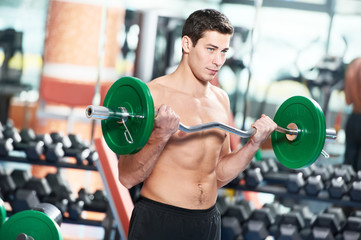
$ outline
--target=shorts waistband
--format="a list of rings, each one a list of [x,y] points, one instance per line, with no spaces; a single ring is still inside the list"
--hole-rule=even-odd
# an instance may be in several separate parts
[[[210,217],[214,215],[218,212],[216,205],[214,205],[211,207],[207,209],[191,209],[183,208],[163,203],[147,198],[143,196],[140,196],[137,203],[146,205],[147,206],[152,206],[152,207],[162,211],[172,212],[177,214],[181,214],[196,217]]]

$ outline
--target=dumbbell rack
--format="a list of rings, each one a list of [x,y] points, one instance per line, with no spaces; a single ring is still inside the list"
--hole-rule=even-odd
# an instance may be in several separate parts
[[[331,203],[335,205],[341,206],[345,206],[355,208],[361,208],[361,202],[352,201],[346,196],[342,199],[333,199],[329,197],[327,191],[321,191],[318,196],[310,196],[301,191],[298,193],[289,193],[285,187],[274,185],[269,185],[259,186],[255,188],[248,187],[244,185],[238,185],[236,186],[225,186],[225,188],[230,188],[235,190],[256,192],[272,194],[278,197],[282,198],[286,198],[298,200],[307,200],[323,202]]]
[[[40,159],[37,161],[31,161],[27,160],[26,156],[18,156],[21,154],[13,154],[16,152],[11,152],[10,151],[9,156],[4,157],[0,157],[0,161],[12,162],[28,164],[35,165],[47,166],[51,166],[59,168],[68,168],[79,169],[84,170],[97,171],[97,170],[96,166],[92,165],[83,165],[71,163],[64,161],[52,162],[48,162]]]
[[[263,181],[255,187],[250,187],[245,184],[241,183],[235,184],[231,183],[223,187],[240,191],[247,191],[271,194],[284,199],[304,200],[308,200],[329,203],[334,205],[354,208],[361,209],[361,201],[353,201],[350,197],[346,195],[339,199],[330,197],[328,191],[325,189],[321,190],[317,196],[307,195],[305,191],[302,189],[297,193],[292,193],[287,190],[286,186],[290,172],[278,172],[266,174],[263,178]]]
[[[44,166],[50,166],[58,168],[68,168],[93,171],[98,171],[95,165],[82,165],[74,163],[70,163],[66,161],[61,160],[57,162],[48,162],[44,160],[39,159],[38,161],[31,161],[27,160],[26,156],[20,152],[16,151],[11,151],[13,152],[9,152],[9,155],[0,157],[0,162],[19,163],[35,165]],[[93,226],[98,226],[103,227],[102,225],[102,221],[85,219],[72,220],[67,218],[63,218],[62,222],[64,223],[84,225]],[[13,214],[15,213],[12,212],[6,212],[9,217]]]

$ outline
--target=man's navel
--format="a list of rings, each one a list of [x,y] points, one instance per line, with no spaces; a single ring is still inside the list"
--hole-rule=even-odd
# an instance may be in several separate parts
[[[202,204],[204,200],[204,192],[202,184],[199,183],[198,186],[199,193],[198,202],[200,204]]]

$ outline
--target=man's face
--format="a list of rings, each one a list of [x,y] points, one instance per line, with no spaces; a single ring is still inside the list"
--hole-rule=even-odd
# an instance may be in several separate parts
[[[216,31],[208,31],[204,33],[203,37],[199,39],[196,45],[191,47],[189,53],[189,65],[195,77],[202,81],[210,81],[214,78],[221,68],[226,60],[226,54],[229,49],[229,46],[232,35],[226,34],[222,34]]]

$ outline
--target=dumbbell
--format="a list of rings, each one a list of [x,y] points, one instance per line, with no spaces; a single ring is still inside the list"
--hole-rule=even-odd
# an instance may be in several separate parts
[[[51,192],[51,189],[49,184],[46,178],[31,177],[25,184],[23,188],[24,189],[32,190],[36,191],[38,198],[39,196],[40,201],[43,201],[45,197],[49,196]]]
[[[293,193],[299,193],[301,189],[305,186],[305,180],[302,172],[297,172],[299,173],[290,173],[288,176],[288,180],[286,186],[288,192]]]
[[[70,202],[75,201],[70,185],[61,175],[60,172],[56,172],[58,173],[49,173],[45,176],[49,184],[51,191],[51,192],[48,196],[44,198],[44,202],[48,202],[56,206],[61,212],[64,215],[68,208],[69,201]]]
[[[29,181],[31,177],[31,173],[27,170],[21,169],[14,169],[11,173],[11,175],[10,175],[15,184],[16,188],[16,189],[23,188],[25,184]]]
[[[65,149],[67,149],[71,148],[72,144],[72,143],[69,137],[59,132],[51,132],[49,135],[51,139],[51,143],[48,144],[46,148],[46,160],[50,162],[57,162],[67,155],[68,154],[70,153],[66,153]]]
[[[41,202],[43,202],[46,197],[50,194],[51,190],[49,184],[45,178],[40,178],[32,177],[20,188],[16,189],[12,199],[9,199],[9,202],[14,212],[19,212],[25,210],[31,209],[32,208]]]
[[[307,195],[313,196],[317,196],[324,188],[324,184],[320,175],[315,175],[317,176],[311,176],[308,178],[304,188]]]
[[[301,232],[305,226],[305,221],[300,211],[291,211],[282,215],[278,225],[277,238],[278,239],[301,240],[302,236]]]
[[[20,142],[21,142],[21,137],[18,131],[14,126],[10,125],[6,125],[0,135],[0,156],[4,156],[4,157],[8,156],[10,152],[14,150],[14,145]]]
[[[95,157],[97,156],[93,156],[89,157],[91,153],[91,151],[89,147],[81,137],[80,135],[74,134],[69,134],[68,137],[69,138],[71,143],[71,147],[69,148],[64,148],[65,154],[65,156],[73,157],[77,160],[77,164],[83,164],[83,161],[87,159],[89,163],[88,157],[90,161],[94,161],[95,160],[90,158]]]
[[[100,160],[99,159],[99,156],[97,151],[93,150],[90,150],[89,156],[85,159],[88,161],[88,165],[94,165],[96,161]]]
[[[304,220],[305,224],[305,228],[309,228],[314,220],[315,216],[311,211],[308,206],[304,205],[294,205],[292,209],[292,211],[296,211],[300,212],[301,215]]]
[[[262,161],[267,163],[269,170],[269,172],[274,173],[278,172],[279,170],[279,165],[274,158],[269,158],[262,160]]]
[[[242,232],[242,225],[248,220],[252,213],[254,209],[254,207],[251,202],[249,202],[245,200],[240,200],[233,204],[228,205],[226,210],[222,216],[222,239],[238,239],[240,236]]]
[[[223,216],[221,222],[221,238],[224,239],[235,239],[233,240],[243,239],[242,236],[242,228],[236,218],[227,216]]]
[[[95,193],[91,193],[87,190],[85,188],[81,188],[78,193],[78,201],[83,201],[84,203],[84,210],[96,211],[100,212],[104,212],[107,210],[108,204],[108,200],[104,191],[99,189],[94,192]]]
[[[70,138],[68,138],[70,137],[65,135],[60,132],[51,132],[50,135],[52,139],[53,143],[62,143],[64,148],[70,148],[72,143],[71,142]]]
[[[102,212],[106,212],[108,204],[108,202],[103,191],[101,190],[96,190],[93,194],[84,188],[81,188],[78,192],[78,198],[74,201],[69,201],[68,207],[69,219],[76,220],[80,219],[81,218],[81,214],[83,210],[97,211]]]
[[[334,207],[330,207],[324,212],[317,215],[312,225],[311,235],[312,239],[335,239],[336,237],[340,232],[346,219],[345,215],[342,209],[343,208]]]
[[[94,198],[92,202],[91,203],[90,207],[93,211],[106,212],[108,205],[108,199],[104,190],[98,189],[93,193]]]
[[[244,224],[243,229],[243,235],[245,239],[255,239],[253,240],[261,239],[265,239],[269,234],[269,230],[270,226],[276,222],[276,218],[278,213],[279,204],[275,202],[276,203],[268,204],[264,204],[261,209],[255,209],[252,213],[248,221]]]
[[[11,125],[7,125],[7,127],[6,125],[3,131],[3,137],[6,139],[13,139],[14,142],[19,142],[21,141],[21,137],[18,131],[15,127]]]
[[[0,136],[0,157],[6,157],[8,156],[10,152],[14,150],[13,143],[13,139],[9,139],[8,137],[8,139],[2,138]]]
[[[84,147],[84,145],[81,141],[79,136],[71,134],[67,136],[62,134],[58,132],[53,132],[49,134],[52,138],[53,144],[49,146],[47,151],[46,158],[48,161],[55,162],[59,161],[63,157],[75,157],[77,164],[83,164],[83,160],[87,159],[91,152],[89,148]]]
[[[14,148],[13,144],[14,140],[11,136],[12,134],[10,133],[13,133],[17,136],[15,137],[19,142],[20,140],[20,135],[16,132],[18,131],[13,131],[13,129],[9,127],[5,128],[1,124],[0,133],[0,156],[2,157],[6,157],[8,156],[10,152],[14,150]],[[5,130],[6,129],[6,132]]]
[[[14,150],[14,148],[13,144],[14,140],[10,137],[8,137],[10,134],[10,130],[8,130],[8,128],[10,129],[10,126],[9,126],[5,128],[5,126],[1,125],[0,130],[0,156],[3,157],[7,157],[12,150]],[[5,133],[5,129],[7,129],[6,132]]]
[[[244,177],[246,186],[253,188],[257,187],[264,179],[264,176],[270,172],[273,172],[279,169],[277,167],[273,159],[264,159],[266,160],[258,161],[251,161],[248,168],[244,171]]]
[[[301,169],[293,170],[290,174],[289,172],[288,179],[286,184],[286,188],[288,192],[293,193],[298,193],[303,189],[306,184],[307,179],[312,175],[312,171],[313,167],[312,166],[310,167]]]
[[[33,209],[29,210],[22,211],[15,214],[10,217],[5,221],[6,216],[6,212],[3,201],[0,198],[0,239],[29,240],[62,240],[61,232],[59,227],[62,221],[61,213],[56,207],[48,203],[44,203],[36,205]]]
[[[26,174],[20,174],[15,175],[15,172],[13,172],[13,177],[20,175],[21,179],[14,180],[11,175],[6,178],[8,179],[12,179],[7,181],[8,183],[12,181],[14,185],[7,195],[7,199],[15,212],[29,209],[35,205],[39,202],[43,202],[51,193],[51,189],[48,182],[46,178],[39,178],[26,176]],[[18,172],[22,170],[17,170]]]
[[[330,185],[328,189],[329,195],[331,198],[335,198],[339,199],[343,197],[350,189],[350,182],[354,180],[356,174],[353,169],[352,166],[348,165],[343,165],[334,169],[334,176],[331,180]]]
[[[351,200],[360,202],[361,200],[361,180],[357,180],[352,182],[350,188],[348,192],[349,195]]]
[[[306,183],[304,187],[304,189],[307,195],[313,196],[317,196],[323,189],[327,188],[328,184],[328,182],[330,179],[332,175],[332,168],[329,166],[321,166],[319,167],[314,167],[312,171],[312,175],[307,178]]]
[[[334,169],[334,178],[332,179],[329,187],[328,190],[330,197],[335,198],[341,198],[345,195],[348,194],[351,200],[356,201],[361,201],[361,171],[360,171],[356,173],[355,172],[352,166],[348,165],[341,165],[341,166]]]
[[[74,201],[69,201],[68,205],[67,206],[68,218],[71,220],[77,221],[77,220],[81,219],[81,214],[84,209],[84,201],[78,199]]]
[[[10,204],[13,212],[15,213],[31,209],[37,205],[40,204],[40,201],[37,194],[35,190],[25,189],[17,189],[14,195],[14,198],[9,201]]]
[[[35,132],[31,129],[22,129],[19,133],[15,127],[9,127],[4,130],[4,138],[0,140],[0,155],[4,156],[8,156],[8,152],[15,150],[24,151],[26,155],[28,160],[38,160],[43,153],[44,149],[44,143],[35,139]]]
[[[250,202],[246,200],[242,199],[237,201],[233,204],[230,204],[224,214],[224,216],[227,216],[236,218],[237,220],[241,225],[249,219],[251,215],[255,208],[253,204]]]
[[[17,212],[30,209],[34,206],[40,202],[35,190],[26,189],[22,189],[24,186],[26,181],[30,180],[30,173],[25,170],[13,170],[11,175],[5,173],[5,174],[0,175],[0,187],[2,198],[6,201],[10,203],[13,212]]]
[[[356,177],[357,179],[356,173],[351,165],[345,164],[343,164],[335,168],[334,169],[334,177],[340,177],[344,178],[346,182],[349,182],[355,180]]]
[[[24,151],[28,160],[32,161],[36,161],[40,159],[40,158],[44,153],[44,142],[40,140],[37,140],[36,137],[35,132],[31,129],[22,129],[19,134],[21,138],[21,141],[17,142],[18,141],[14,141],[14,149]]]
[[[357,240],[361,239],[361,217],[355,216],[349,216],[346,221],[345,225],[343,229],[342,235],[342,239],[347,240],[353,240],[357,239]]]
[[[72,196],[72,191],[69,182],[61,176],[61,174],[59,171],[55,173],[49,173],[46,175],[46,179],[49,185],[51,190],[51,194],[52,194],[59,197],[60,198],[65,198],[69,200],[71,200],[75,197]]]
[[[261,169],[258,167],[254,168],[250,168],[246,169],[245,174],[245,182],[246,186],[253,188],[257,187],[263,180],[263,177]]]
[[[71,143],[69,138],[64,138],[62,134],[61,133],[51,132],[53,133],[36,136],[39,139],[44,139],[45,147],[45,159],[46,161],[55,163],[62,159],[65,155],[64,148],[64,143],[67,147],[71,147]]]
[[[6,201],[10,201],[14,198],[13,196],[16,190],[16,185],[14,181],[10,175],[5,172],[1,174],[0,175],[0,187],[1,197]]]
[[[44,142],[45,150],[45,160],[49,162],[55,163],[67,156],[72,156],[77,157],[76,155],[72,154],[72,150],[68,150],[72,145],[71,141],[69,137],[57,132],[53,132],[49,134],[47,134],[37,135],[36,139],[41,140]],[[85,157],[84,156],[84,153],[82,156],[81,153],[79,158]]]

